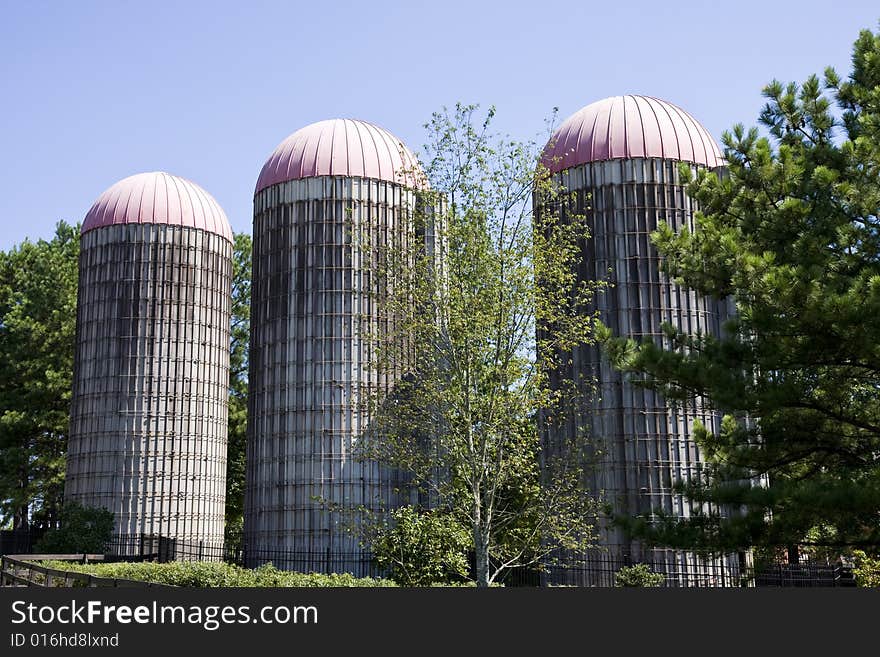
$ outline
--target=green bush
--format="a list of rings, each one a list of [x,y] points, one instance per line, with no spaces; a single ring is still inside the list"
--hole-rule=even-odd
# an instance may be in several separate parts
[[[880,558],[869,556],[865,551],[857,550],[853,552],[855,564],[853,569],[853,573],[857,586],[862,587],[880,587]]]
[[[143,562],[98,563],[84,564],[62,561],[49,561],[41,564],[51,568],[86,573],[101,577],[136,580],[183,587],[381,587],[395,586],[393,582],[384,579],[358,578],[348,574],[306,574],[279,570],[269,563],[253,570],[219,562],[175,562],[165,563]]]
[[[660,587],[666,578],[663,574],[655,573],[650,570],[646,564],[635,564],[635,565],[621,567],[616,574],[615,583],[616,587]]]
[[[458,582],[468,575],[467,551],[471,543],[470,535],[452,516],[441,511],[422,511],[410,505],[391,511],[391,521],[377,528],[370,541],[370,547],[379,566],[388,572],[391,579],[401,586],[427,586]]]
[[[114,518],[113,513],[103,508],[85,507],[76,502],[69,501],[64,503],[60,513],[60,528],[48,530],[35,547],[37,553],[73,554],[78,553],[104,553],[106,543],[111,539],[114,526]]]

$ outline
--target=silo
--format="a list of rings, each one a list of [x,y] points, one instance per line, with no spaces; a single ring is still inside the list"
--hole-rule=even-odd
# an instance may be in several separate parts
[[[702,297],[674,283],[661,272],[659,255],[649,237],[661,221],[692,229],[695,207],[679,177],[678,165],[715,170],[724,164],[715,140],[690,114],[673,104],[652,97],[629,95],[608,98],[588,105],[564,121],[554,133],[543,154],[543,162],[566,190],[574,193],[575,212],[586,214],[591,235],[585,242],[579,278],[588,281],[606,280],[610,287],[596,295],[593,308],[616,335],[661,342],[663,322],[693,335],[699,332],[718,335],[732,308],[729,302]],[[595,451],[588,469],[591,492],[611,505],[613,514],[646,515],[660,511],[687,517],[696,509],[671,487],[677,482],[690,480],[701,471],[702,459],[692,433],[694,419],[700,419],[711,432],[719,426],[720,414],[699,398],[685,405],[673,405],[654,392],[639,388],[612,367],[597,346],[577,348],[564,369],[555,373],[557,385],[562,380],[577,381],[586,402],[568,416],[565,426],[544,426],[548,450],[565,436],[585,427]],[[643,562],[665,575],[669,585],[733,585],[740,564],[737,555],[705,560],[690,552],[649,548],[602,521],[599,549],[587,555],[584,566],[553,569],[551,581],[583,585],[614,585],[614,574],[620,566]],[[597,394],[586,388],[596,381]]]
[[[232,258],[232,232],[224,212],[210,195],[194,183],[166,173],[152,172],[127,177],[106,190],[89,210],[82,224],[74,379],[65,497],[87,506],[107,508],[115,514],[116,531],[131,538],[129,549],[140,549],[140,537],[160,535],[174,540],[178,557],[218,556],[224,533],[224,523]]]
[[[400,477],[388,468],[358,456],[356,447],[369,426],[362,393],[386,391],[394,382],[376,372],[370,339],[392,320],[380,307],[381,284],[370,261],[384,245],[406,248],[417,185],[416,160],[398,139],[383,129],[361,120],[334,119],[314,123],[292,134],[279,145],[262,168],[255,190],[247,464],[244,529],[246,557],[250,565],[271,561],[278,567],[300,571],[372,573],[371,559],[348,529],[358,521],[358,507],[377,513],[400,505]]]

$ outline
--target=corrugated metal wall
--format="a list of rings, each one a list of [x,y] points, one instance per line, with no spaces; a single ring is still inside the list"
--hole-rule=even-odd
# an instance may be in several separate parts
[[[65,497],[88,506],[105,507],[115,513],[116,531],[125,534],[155,534],[213,545],[222,545],[224,525],[232,258],[232,243],[214,233],[184,227],[150,224],[118,224],[87,231],[81,239],[75,367]]]
[[[375,335],[394,320],[376,303],[382,294],[367,251],[360,244],[405,246],[415,194],[392,182],[328,176],[281,182],[260,192],[255,196],[245,536],[246,558],[250,566],[270,561],[278,567],[303,571],[373,573],[371,558],[345,526],[357,517],[350,514],[359,506],[375,511],[394,508],[402,502],[395,489],[403,484],[398,474],[376,462],[353,458],[353,450],[368,425],[367,413],[358,406],[357,390],[387,391],[394,378],[376,374],[368,335]],[[343,513],[329,512],[330,505],[337,505]]]
[[[660,271],[659,256],[649,237],[661,220],[676,228],[693,227],[693,204],[679,180],[676,161],[654,159],[594,161],[559,173],[564,188],[577,192],[577,212],[586,212],[591,230],[579,274],[582,280],[607,280],[611,285],[594,300],[602,321],[617,335],[643,340],[661,341],[661,324],[665,322],[692,334],[699,332],[717,334],[732,308],[729,303],[700,297],[672,282]],[[571,435],[579,424],[587,427],[596,452],[589,480],[590,489],[612,505],[615,514],[646,514],[656,510],[687,517],[694,511],[689,501],[672,491],[673,482],[691,479],[701,470],[701,457],[692,436],[693,420],[700,419],[711,432],[719,426],[720,415],[704,407],[699,399],[684,407],[674,407],[659,395],[631,384],[602,357],[598,347],[587,347],[572,353],[572,366],[556,374],[557,386],[562,379],[582,381],[586,387],[595,378],[599,388],[591,403],[570,416],[564,428],[545,427],[549,449],[564,435]],[[602,550],[588,556],[585,567],[555,569],[550,581],[581,585],[613,585],[613,569],[631,562],[648,561],[672,582],[684,585],[730,584],[739,567],[737,555],[706,561],[692,554],[669,550],[648,550],[638,542],[629,542],[620,530],[603,525],[601,542]]]

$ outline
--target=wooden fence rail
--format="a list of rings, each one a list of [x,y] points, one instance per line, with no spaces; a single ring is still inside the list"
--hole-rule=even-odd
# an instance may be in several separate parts
[[[0,557],[0,586],[28,586],[48,588],[55,587],[164,587],[169,585],[128,579],[101,577],[89,574],[47,567],[32,562],[53,560],[85,563],[105,561],[104,555],[96,554],[59,555],[55,554],[30,554],[28,555],[7,555]]]

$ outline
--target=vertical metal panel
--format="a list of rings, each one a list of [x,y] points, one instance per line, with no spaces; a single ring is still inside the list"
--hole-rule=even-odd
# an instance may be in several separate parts
[[[65,497],[88,506],[103,507],[115,512],[116,531],[125,534],[157,534],[218,547],[223,543],[224,526],[232,259],[232,244],[215,233],[193,228],[138,223],[109,225],[85,232],[81,239],[75,367]]]
[[[364,235],[368,244],[404,244],[414,194],[393,183],[366,179],[327,176],[276,183],[255,196],[247,464],[245,506],[245,551],[250,566],[270,561],[278,567],[306,571],[349,572],[360,575],[373,573],[371,557],[345,528],[359,506],[378,512],[400,505],[401,476],[378,463],[353,458],[354,448],[368,426],[368,417],[356,404],[359,389],[385,390],[394,382],[375,373],[368,336],[392,320],[375,304],[378,287],[370,266],[371,256],[353,236]],[[342,513],[330,512],[328,504],[342,509]]]
[[[632,337],[637,341],[662,341],[661,324],[666,322],[685,332],[720,334],[722,324],[730,315],[730,302],[700,297],[670,281],[660,270],[659,255],[648,238],[662,220],[679,229],[685,225],[693,230],[693,206],[678,178],[676,161],[640,158],[589,163],[563,171],[561,181],[577,194],[577,211],[587,215],[591,229],[579,275],[582,280],[607,280],[612,286],[597,295],[594,308],[616,335]],[[720,414],[706,407],[703,400],[676,407],[652,391],[636,387],[610,365],[597,346],[581,348],[571,355],[571,365],[555,373],[555,379],[598,383],[598,393],[589,405],[570,415],[566,427],[544,427],[548,450],[580,426],[588,427],[595,455],[588,482],[591,492],[611,504],[614,514],[631,515],[659,512],[689,516],[696,511],[691,502],[671,489],[676,482],[689,480],[698,475],[704,464],[692,436],[693,421],[700,418],[710,432],[719,428]],[[686,552],[649,548],[637,541],[628,541],[622,531],[603,522],[599,551],[577,557],[586,560],[586,567],[554,569],[551,581],[579,585],[613,585],[613,572],[622,565],[642,561],[650,563],[674,585],[731,585],[740,565],[735,554],[708,561]]]

